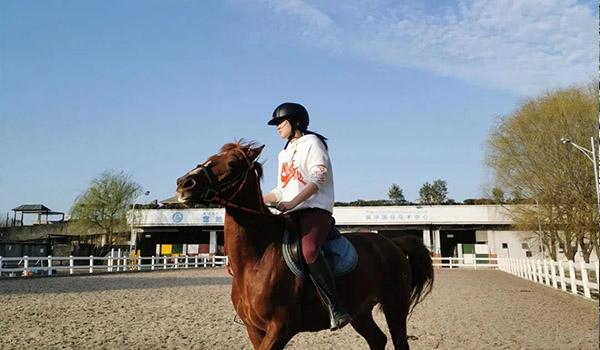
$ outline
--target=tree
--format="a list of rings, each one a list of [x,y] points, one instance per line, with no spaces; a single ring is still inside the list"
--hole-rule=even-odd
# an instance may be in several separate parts
[[[445,180],[437,179],[431,185],[428,181],[423,185],[419,191],[419,202],[423,204],[441,204],[447,201],[447,196],[448,192],[447,188],[447,184]]]
[[[142,189],[140,185],[132,180],[130,176],[122,172],[110,171],[105,171],[97,177],[92,180],[89,188],[81,195],[76,200],[70,212],[73,229],[86,232],[99,232],[107,234],[109,245],[113,245],[113,235],[119,232],[123,232],[127,230],[127,212],[131,204],[137,196],[141,193]]]
[[[4,214],[0,214],[0,227],[8,227],[12,226],[11,224],[11,220],[8,212]]]
[[[587,262],[591,251],[598,248],[598,225],[593,168],[587,158],[572,146],[561,144],[560,139],[564,136],[581,145],[588,145],[592,136],[597,134],[598,94],[596,86],[558,90],[524,101],[512,114],[499,118],[489,137],[486,163],[494,171],[495,185],[513,198],[512,203],[524,203],[513,210],[513,218],[518,228],[537,232],[552,258],[557,259],[556,245],[563,247],[566,258],[573,259],[579,245]]]
[[[403,194],[403,190],[395,183],[390,186],[388,193],[388,196],[391,201],[395,204],[401,204],[406,202],[405,198]]]
[[[497,187],[494,187],[492,190],[492,197],[496,205],[497,204],[501,204],[505,203],[505,194],[503,190]]]

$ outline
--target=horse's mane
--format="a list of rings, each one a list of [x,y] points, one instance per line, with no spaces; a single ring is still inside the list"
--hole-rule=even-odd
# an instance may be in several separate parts
[[[221,152],[225,153],[229,152],[233,150],[238,150],[246,154],[247,151],[252,148],[256,148],[258,144],[254,141],[245,141],[244,139],[240,139],[235,141],[231,143],[227,143],[221,147]],[[254,168],[256,169],[258,178],[262,180],[263,174],[263,167],[261,162],[255,161],[254,164]]]

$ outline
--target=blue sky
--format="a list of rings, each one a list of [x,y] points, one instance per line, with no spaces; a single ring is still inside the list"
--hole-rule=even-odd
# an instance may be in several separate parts
[[[447,180],[451,198],[458,200],[483,196],[491,178],[483,163],[486,139],[496,117],[512,112],[523,99],[556,88],[588,83],[597,77],[598,61],[597,3],[591,1],[553,0],[510,1],[506,0],[442,1],[302,1],[298,0],[266,1],[239,0],[209,1],[0,1],[0,214],[24,203],[42,203],[55,210],[68,211],[74,199],[86,189],[92,179],[106,169],[124,170],[152,194],[149,199],[163,199],[173,195],[175,179],[219,149],[222,144],[241,138],[252,139],[267,145],[262,157],[266,168],[263,190],[269,190],[275,183],[276,155],[284,143],[266,123],[276,105],[287,100],[303,103],[311,114],[311,128],[329,137],[334,166],[337,201],[386,198],[390,183],[400,184],[408,200],[416,200],[421,184],[440,178]]]

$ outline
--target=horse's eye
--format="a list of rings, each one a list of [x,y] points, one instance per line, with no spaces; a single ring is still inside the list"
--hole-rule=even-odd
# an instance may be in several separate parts
[[[230,168],[235,169],[239,167],[239,161],[237,160],[232,160],[231,162],[230,160],[228,164]]]

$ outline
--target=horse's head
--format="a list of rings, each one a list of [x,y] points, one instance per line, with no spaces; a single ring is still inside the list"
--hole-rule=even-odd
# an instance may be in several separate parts
[[[255,147],[255,143],[245,143],[239,142],[226,144],[221,148],[221,152],[210,157],[206,161],[183,176],[177,179],[177,197],[179,201],[188,205],[218,201],[232,201],[246,184],[249,177],[253,176],[262,177],[262,166],[256,160],[265,146]]]

